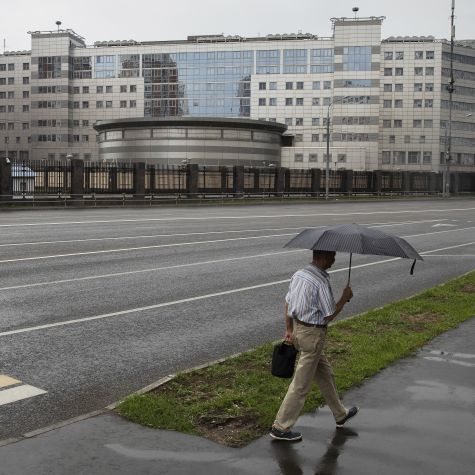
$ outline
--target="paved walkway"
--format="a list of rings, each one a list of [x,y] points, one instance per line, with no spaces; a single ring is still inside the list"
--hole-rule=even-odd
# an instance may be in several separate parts
[[[344,399],[347,405],[358,404],[362,411],[346,428],[336,430],[329,410],[325,407],[315,414],[302,416],[295,427],[305,436],[303,442],[291,444],[275,441],[266,436],[242,449],[229,449],[200,438],[172,432],[153,430],[130,423],[112,414],[100,415],[23,441],[0,447],[0,475],[23,475],[27,473],[38,475],[86,474],[90,475],[193,474],[221,475],[246,474],[282,474],[286,475],[309,474],[367,474],[403,475],[472,474],[475,461],[474,403],[475,399],[475,318],[459,327],[437,338],[414,356],[400,361],[356,389],[348,392]]]

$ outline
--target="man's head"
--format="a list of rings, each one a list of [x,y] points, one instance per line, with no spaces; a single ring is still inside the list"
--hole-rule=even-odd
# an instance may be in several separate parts
[[[324,270],[328,269],[332,266],[335,261],[335,257],[336,253],[335,251],[331,251],[313,250],[313,262],[319,267]]]

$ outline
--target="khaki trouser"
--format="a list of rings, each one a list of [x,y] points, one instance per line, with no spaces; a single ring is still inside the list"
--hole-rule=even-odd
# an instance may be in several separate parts
[[[294,323],[294,343],[300,354],[294,376],[279,410],[273,426],[281,430],[287,430],[295,424],[314,380],[317,384],[336,421],[343,419],[347,415],[347,410],[342,404],[336,389],[331,366],[323,352],[324,343],[326,338],[327,328],[308,327]]]

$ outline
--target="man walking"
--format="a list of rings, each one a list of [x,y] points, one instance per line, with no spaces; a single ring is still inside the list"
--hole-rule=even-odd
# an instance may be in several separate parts
[[[301,434],[290,430],[299,416],[314,379],[318,386],[335,419],[337,427],[341,427],[344,423],[357,414],[358,407],[346,409],[341,402],[335,384],[331,366],[323,352],[328,323],[336,317],[354,294],[348,285],[343,291],[341,298],[335,303],[327,271],[335,261],[335,252],[314,250],[312,263],[294,274],[291,279],[288,292],[285,299],[285,316],[286,328],[284,340],[294,342],[296,347],[300,352],[299,360],[294,376],[271,429],[270,436],[275,439],[289,441],[301,440]]]

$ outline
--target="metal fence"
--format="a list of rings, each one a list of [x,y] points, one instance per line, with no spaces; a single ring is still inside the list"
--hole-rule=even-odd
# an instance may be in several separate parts
[[[134,193],[134,169],[131,164],[123,163],[114,164],[110,163],[92,162],[84,162],[84,194],[101,193],[106,193],[110,194],[121,193]]]

